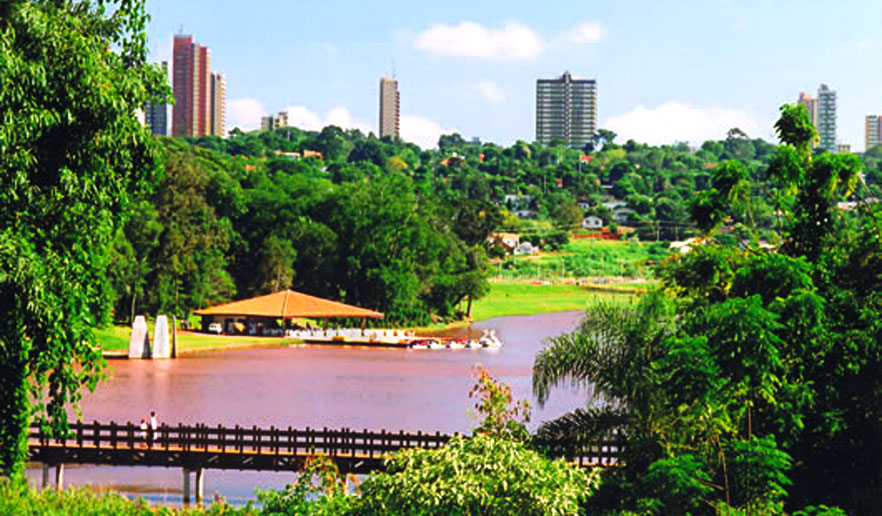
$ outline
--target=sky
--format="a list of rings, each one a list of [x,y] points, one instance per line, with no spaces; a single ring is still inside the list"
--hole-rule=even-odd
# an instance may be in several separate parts
[[[837,92],[837,139],[852,146],[853,151],[864,151],[864,116],[882,113],[882,4],[877,1],[666,0],[483,1],[287,0],[147,0],[150,59],[171,61],[172,36],[182,31],[210,49],[212,70],[224,73],[227,83],[227,128],[257,129],[262,115],[288,110],[289,124],[315,130],[329,124],[377,132],[379,78],[392,73],[399,80],[401,137],[425,147],[436,147],[438,136],[454,132],[503,145],[535,139],[535,86],[537,78],[554,78],[569,70],[575,77],[597,80],[598,126],[616,132],[621,143],[628,139],[657,145],[685,141],[696,147],[708,139],[721,139],[735,126],[752,136],[774,141],[773,125],[782,104],[795,102],[800,90],[815,95],[822,82]]]

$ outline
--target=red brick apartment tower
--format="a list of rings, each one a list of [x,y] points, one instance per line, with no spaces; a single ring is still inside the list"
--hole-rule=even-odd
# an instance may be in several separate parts
[[[193,124],[194,74],[194,45],[192,36],[186,35],[175,35],[173,46],[173,92],[175,100],[172,116],[172,136],[193,136]]]
[[[196,119],[195,136],[202,136],[211,134],[210,122],[211,120],[211,110],[210,112],[211,100],[210,96],[211,90],[210,52],[207,47],[196,45],[198,49],[198,66],[196,72],[196,86],[197,92],[196,97]]]
[[[172,136],[187,136],[196,137],[211,134],[210,122],[211,118],[210,105],[210,52],[208,48],[196,44],[191,35],[175,35],[173,49],[173,92],[176,102],[173,109],[172,124]]]

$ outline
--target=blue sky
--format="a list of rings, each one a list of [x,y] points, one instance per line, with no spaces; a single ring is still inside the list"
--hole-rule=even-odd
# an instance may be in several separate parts
[[[598,80],[598,126],[616,131],[622,141],[628,138],[655,144],[720,138],[735,125],[754,137],[772,138],[778,106],[795,100],[800,90],[815,95],[821,82],[838,91],[837,137],[859,151],[864,147],[864,115],[882,113],[882,3],[870,1],[774,1],[720,0],[694,1],[449,1],[444,2],[255,0],[239,1],[148,0],[151,60],[171,59],[171,37],[181,29],[211,49],[212,68],[227,75],[227,127],[256,128],[261,115],[288,109],[292,124],[314,129],[329,123],[376,131],[378,114],[378,80],[395,69],[401,96],[402,138],[433,147],[439,134],[453,132],[503,144],[534,138],[535,81],[569,71],[576,76]]]

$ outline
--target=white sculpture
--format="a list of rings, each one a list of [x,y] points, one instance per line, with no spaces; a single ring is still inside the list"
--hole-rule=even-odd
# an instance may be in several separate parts
[[[168,322],[166,315],[159,315],[157,317],[155,326],[152,353],[152,358],[169,358],[170,356],[169,331]]]
[[[150,358],[150,345],[146,321],[144,316],[137,316],[133,323],[128,353],[128,358]]]

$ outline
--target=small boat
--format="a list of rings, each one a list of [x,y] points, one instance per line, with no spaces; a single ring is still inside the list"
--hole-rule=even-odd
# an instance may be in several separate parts
[[[469,349],[479,349],[483,347],[481,343],[477,340],[473,339],[469,339],[466,345]]]
[[[428,342],[424,340],[416,340],[412,342],[411,341],[410,347],[411,349],[418,350],[424,350],[429,349]]]
[[[449,349],[453,350],[454,349],[464,349],[466,345],[464,342],[457,340],[451,340],[448,345]]]
[[[484,348],[491,349],[496,349],[502,346],[501,342],[496,335],[494,330],[490,330],[492,331],[487,332],[481,337],[480,342]]]
[[[439,349],[445,349],[445,347],[442,343],[437,340],[431,338],[428,342],[428,349],[436,350]]]

